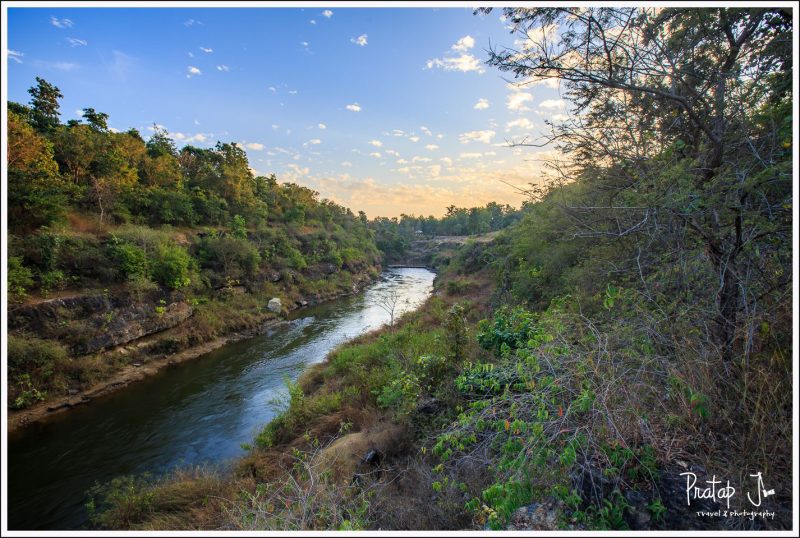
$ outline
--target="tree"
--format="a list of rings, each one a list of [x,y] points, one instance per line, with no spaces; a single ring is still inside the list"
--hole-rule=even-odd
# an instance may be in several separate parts
[[[154,132],[146,144],[147,150],[150,157],[155,158],[165,155],[173,156],[173,157],[177,156],[177,150],[173,141],[169,136],[167,131],[155,123],[153,127]]]
[[[551,163],[559,181],[590,177],[602,185],[606,199],[571,209],[580,233],[619,236],[648,232],[652,235],[673,221],[703,243],[718,283],[714,337],[726,365],[731,359],[739,312],[752,306],[760,291],[751,289],[748,275],[760,270],[756,244],[788,234],[791,174],[784,144],[790,135],[786,125],[790,104],[791,50],[791,13],[782,9],[686,9],[590,8],[508,8],[503,11],[516,33],[524,38],[521,50],[497,49],[490,51],[489,63],[522,79],[522,84],[558,79],[575,106],[572,117],[559,127],[553,126],[552,135],[537,145],[555,144],[568,159]]]
[[[66,205],[65,186],[58,172],[58,167],[54,159],[53,145],[45,138],[37,133],[24,118],[9,110],[8,117],[8,150],[7,161],[9,186],[8,190],[10,219],[11,227],[36,227],[49,224],[62,217]]]
[[[59,125],[60,107],[58,100],[64,97],[58,88],[40,77],[36,77],[37,86],[29,88],[28,93],[32,96],[31,101],[31,110],[32,124],[36,130],[42,133],[49,133]]]
[[[85,118],[90,126],[99,131],[108,131],[107,121],[109,117],[107,113],[96,112],[94,108],[83,108],[83,118]]]
[[[400,295],[396,288],[393,287],[382,292],[376,297],[375,304],[383,310],[389,315],[389,326],[393,328],[396,313],[400,302]]]

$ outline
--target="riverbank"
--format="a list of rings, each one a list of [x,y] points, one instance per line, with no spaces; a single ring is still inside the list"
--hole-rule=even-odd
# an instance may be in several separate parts
[[[105,483],[121,476],[168,473],[177,466],[219,465],[243,455],[242,445],[248,443],[277,414],[287,393],[287,381],[293,383],[307,367],[324,359],[333,349],[390,321],[378,300],[396,291],[399,299],[396,315],[418,308],[431,293],[434,274],[420,269],[383,270],[379,279],[362,292],[298,310],[289,316],[289,324],[272,326],[267,334],[225,345],[194,361],[161,369],[159,373],[105,396],[94,405],[81,405],[55,419],[42,421],[9,437],[9,501],[10,525],[15,529],[80,529],[87,522],[86,493],[95,483]]]
[[[182,323],[105,350],[93,357],[96,361],[104,363],[110,371],[97,381],[78,388],[67,389],[67,394],[49,395],[39,402],[20,410],[8,409],[7,432],[12,433],[28,425],[90,403],[99,398],[123,389],[130,384],[146,379],[166,367],[178,364],[204,355],[227,344],[253,337],[277,327],[285,322],[279,315],[266,310],[266,305],[273,293],[254,298],[260,306],[242,323],[231,319],[231,324],[223,328],[224,334],[214,335],[210,332],[198,332]],[[312,297],[304,298],[299,290],[289,284],[280,294],[284,299],[281,316],[298,309],[319,304],[357,293],[376,280],[379,274],[379,266],[350,276],[342,286],[314,286],[319,291]],[[185,321],[193,322],[191,315]],[[169,349],[167,353],[160,352],[164,348]],[[88,358],[78,358],[85,361],[92,360]]]
[[[454,399],[438,388],[462,361],[478,360],[481,352],[474,339],[477,322],[488,314],[493,285],[486,272],[476,276],[435,278],[434,293],[419,309],[406,313],[389,326],[364,334],[336,348],[324,361],[307,368],[289,390],[289,407],[265,426],[256,437],[246,456],[240,458],[226,471],[211,471],[207,468],[185,468],[152,481],[125,477],[97,493],[98,517],[94,523],[102,528],[149,530],[178,529],[281,529],[440,528],[468,528],[470,521],[463,509],[440,511],[436,491],[430,488],[435,462],[420,452],[422,441],[416,419],[440,421],[450,418]],[[288,488],[290,474],[302,468],[313,474],[298,479],[302,489]],[[110,510],[105,500],[110,492],[115,500]],[[315,484],[304,491],[308,479]],[[359,514],[359,504],[368,512]]]

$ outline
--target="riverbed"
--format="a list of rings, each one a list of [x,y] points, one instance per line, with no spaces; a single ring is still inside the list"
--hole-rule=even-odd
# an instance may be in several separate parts
[[[164,369],[151,377],[91,403],[9,435],[8,454],[8,527],[15,530],[56,529],[79,529],[87,523],[86,492],[96,482],[102,483],[122,474],[163,473],[177,466],[205,464],[218,465],[243,454],[242,444],[251,442],[256,433],[284,407],[287,380],[295,380],[307,366],[321,361],[338,345],[390,322],[390,314],[380,303],[380,298],[393,294],[394,318],[419,307],[432,293],[434,274],[424,268],[400,268],[385,270],[378,281],[361,293],[295,312],[287,323],[265,334],[229,344],[196,359]]]

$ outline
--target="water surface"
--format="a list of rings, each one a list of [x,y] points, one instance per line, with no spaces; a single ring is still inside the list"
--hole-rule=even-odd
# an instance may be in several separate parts
[[[389,314],[379,304],[379,298],[392,291],[397,291],[396,317],[421,305],[431,293],[434,274],[426,269],[401,268],[384,271],[379,280],[362,293],[294,313],[290,324],[263,335],[224,346],[201,357],[165,369],[118,392],[9,435],[8,458],[9,527],[16,530],[39,529],[76,529],[86,524],[85,493],[96,481],[105,482],[118,475],[163,472],[181,464],[220,463],[243,454],[242,448],[280,409],[275,404],[285,393],[285,378],[296,379],[306,366],[321,361],[335,346],[389,322]]]

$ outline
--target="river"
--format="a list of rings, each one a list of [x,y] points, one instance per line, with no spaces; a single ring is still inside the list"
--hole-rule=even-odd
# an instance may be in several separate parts
[[[385,270],[378,281],[358,294],[292,313],[290,322],[268,333],[225,346],[196,359],[163,369],[153,376],[80,407],[9,434],[8,459],[8,527],[15,530],[56,529],[79,529],[87,523],[85,492],[96,482],[105,482],[120,474],[162,473],[180,465],[221,464],[244,453],[242,447],[280,410],[280,397],[286,394],[285,379],[296,379],[307,366],[320,361],[339,344],[388,323],[389,315],[376,301],[386,291],[397,290],[396,316],[419,307],[431,294],[434,273],[424,269],[400,268]]]

